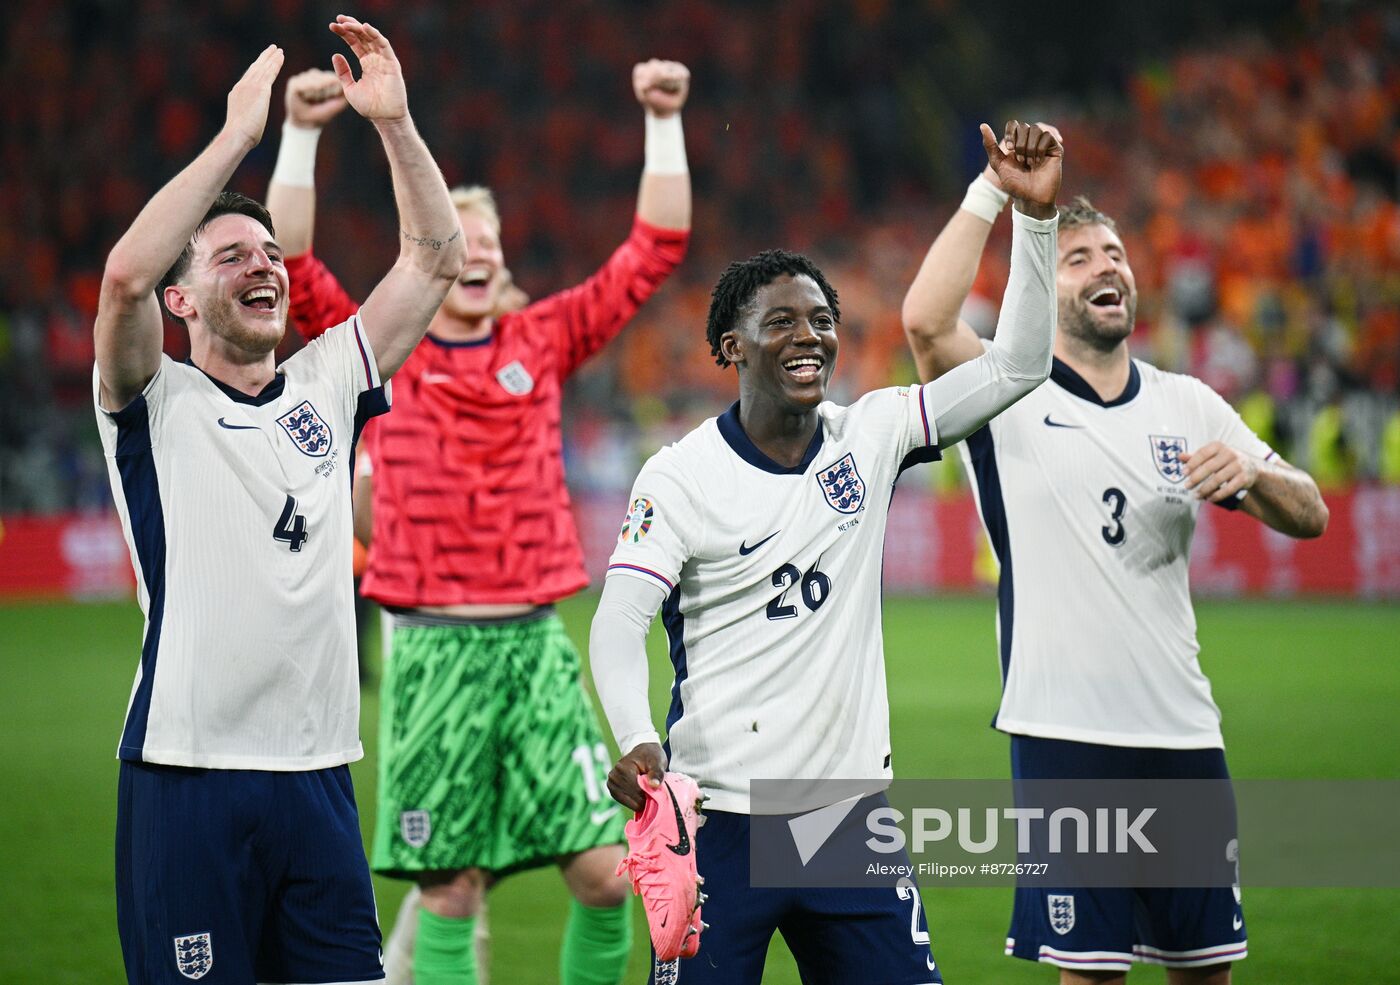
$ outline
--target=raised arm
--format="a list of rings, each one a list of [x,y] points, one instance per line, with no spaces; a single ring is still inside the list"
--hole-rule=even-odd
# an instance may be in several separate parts
[[[105,265],[94,332],[103,407],[118,411],[139,394],[159,369],[163,334],[160,310],[155,291],[161,279],[175,263],[211,205],[245,155],[260,141],[266,123],[271,87],[283,63],[283,51],[272,44],[262,52],[228,93],[226,123],[209,146],[150,200],[111,251]]]
[[[945,447],[958,442],[1045,381],[1050,371],[1057,314],[1055,281],[1058,220],[1055,205],[1061,177],[1062,147],[1049,131],[1013,121],[1007,128],[1007,139],[999,146],[989,126],[981,126],[985,151],[1003,186],[1016,199],[1010,272],[993,344],[975,358],[954,365],[924,386],[922,396],[937,425],[939,443]]]
[[[692,207],[691,186],[680,114],[688,96],[690,72],[682,63],[654,59],[637,65],[633,69],[634,93],[646,111],[645,162],[638,198],[637,215],[650,225],[665,229],[686,230],[690,229]]]
[[[342,14],[330,28],[346,42],[359,60],[362,76],[356,80],[344,55],[334,54],[333,65],[349,105],[376,126],[389,160],[400,225],[400,253],[394,265],[359,309],[363,325],[373,347],[382,379],[395,373],[422,338],[431,319],[466,260],[460,224],[440,171],[410,118],[401,67],[389,43],[377,29]]]
[[[903,302],[903,325],[921,380],[932,380],[958,365],[982,355],[981,340],[958,315],[975,279],[981,255],[996,218],[1009,199],[991,162],[969,187],[963,201],[930,248]],[[1014,152],[1014,121],[1008,122],[1001,149]],[[1043,123],[1037,125],[1060,141],[1060,135],[1055,128]]]
[[[279,242],[289,259],[309,252],[313,242],[315,210],[314,164],[317,145],[322,129],[348,105],[338,78],[334,72],[322,69],[309,69],[288,79],[285,96],[286,116],[282,129],[277,161],[268,190],[266,204],[276,226]]]
[[[282,128],[277,160],[268,191],[267,204],[284,249],[289,282],[289,321],[296,331],[308,340],[318,337],[328,328],[346,321],[358,308],[358,303],[346,293],[334,276],[312,253],[315,211],[314,169],[317,146],[323,127],[348,105],[340,81],[333,71],[312,68],[289,78],[285,95],[286,119]]]

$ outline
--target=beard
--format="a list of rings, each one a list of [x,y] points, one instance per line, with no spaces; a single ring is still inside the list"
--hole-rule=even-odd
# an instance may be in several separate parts
[[[1111,352],[1130,335],[1135,324],[1136,308],[1136,294],[1126,296],[1123,304],[1125,317],[1108,317],[1096,312],[1095,307],[1082,296],[1076,296],[1061,302],[1058,313],[1058,329],[1072,338],[1100,352]]]
[[[237,301],[224,297],[220,297],[206,301],[203,321],[210,332],[236,348],[255,356],[261,356],[276,349],[285,334],[286,318],[283,309],[276,324],[245,321],[243,314],[247,309]]]

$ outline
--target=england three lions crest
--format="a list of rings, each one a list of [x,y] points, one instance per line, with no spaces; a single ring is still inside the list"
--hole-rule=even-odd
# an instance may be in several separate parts
[[[175,953],[178,971],[186,978],[200,979],[212,970],[213,960],[211,933],[206,932],[199,934],[174,938]]]
[[[503,388],[509,393],[516,396],[522,396],[531,392],[534,387],[534,381],[532,376],[518,359],[501,368],[496,374],[496,378]]]
[[[1185,475],[1185,467],[1180,458],[1181,454],[1187,451],[1187,441],[1185,437],[1177,436],[1149,435],[1149,438],[1154,465],[1161,476],[1174,484],[1182,482]]]
[[[866,487],[858,471],[852,454],[848,453],[838,461],[819,470],[816,477],[828,504],[840,513],[849,514],[856,513],[862,506],[866,491]]]
[[[1056,934],[1063,935],[1067,934],[1074,928],[1076,920],[1074,895],[1047,894],[1048,915],[1051,928]]]
[[[426,845],[431,838],[432,830],[430,813],[426,810],[408,810],[400,813],[400,833],[405,843],[414,848],[420,848]]]
[[[319,458],[325,457],[330,449],[333,438],[330,426],[326,424],[309,401],[302,401],[299,405],[276,419],[290,437],[298,449],[306,455]]]

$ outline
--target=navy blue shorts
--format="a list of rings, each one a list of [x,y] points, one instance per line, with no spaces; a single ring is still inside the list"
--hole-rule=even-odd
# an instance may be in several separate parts
[[[930,951],[927,925],[917,887],[910,881],[900,887],[810,889],[752,888],[750,877],[750,816],[705,810],[705,824],[696,834],[696,862],[707,898],[701,916],[707,924],[697,957],[658,965],[653,956],[652,985],[759,985],[772,935],[780,931],[795,959],[804,985],[920,985],[943,982]],[[909,864],[908,854],[890,858],[891,864]]]
[[[208,985],[355,983],[382,981],[381,938],[348,766],[297,772],[195,769],[123,762],[120,771],[116,849],[117,914],[127,977],[132,985],[182,985],[195,978]]]
[[[1199,967],[1244,959],[1247,949],[1237,867],[1232,888],[1075,888],[1017,887],[1006,954],[1070,969],[1128,971],[1133,961],[1172,967]],[[1230,779],[1222,750],[1121,747],[1011,735],[1012,774],[1014,779]],[[1221,859],[1237,858],[1236,844],[1221,845]]]

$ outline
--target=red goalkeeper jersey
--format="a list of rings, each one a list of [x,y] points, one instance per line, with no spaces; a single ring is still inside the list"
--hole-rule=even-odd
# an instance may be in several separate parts
[[[565,481],[560,427],[562,384],[587,358],[612,339],[683,258],[689,233],[654,227],[637,218],[628,238],[596,273],[581,284],[496,319],[491,337],[477,342],[450,342],[427,335],[392,379],[392,411],[365,431],[366,448],[373,467],[373,535],[362,591],[383,604],[406,607],[461,604],[549,603],[578,591],[588,583]],[[309,338],[344,320],[359,307],[311,253],[288,260],[291,315],[300,333]]]

